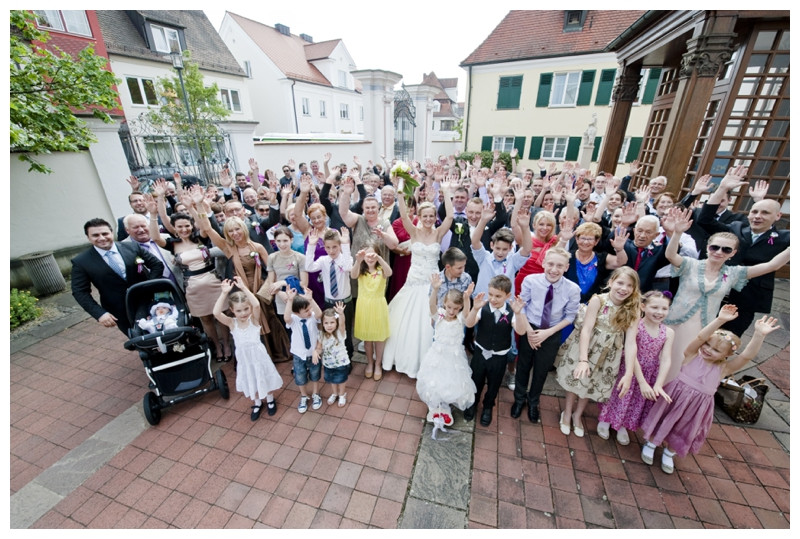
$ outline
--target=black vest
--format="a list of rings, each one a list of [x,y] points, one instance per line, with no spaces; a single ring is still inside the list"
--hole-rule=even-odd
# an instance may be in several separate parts
[[[491,311],[490,305],[487,303],[481,310],[481,317],[475,326],[476,330],[475,342],[486,350],[495,351],[502,351],[511,348],[512,331],[513,327],[511,322],[514,314],[507,302],[505,305],[507,312],[504,319],[502,315],[499,321],[495,322],[494,314]]]

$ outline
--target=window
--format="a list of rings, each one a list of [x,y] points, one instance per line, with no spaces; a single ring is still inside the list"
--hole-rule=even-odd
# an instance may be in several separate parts
[[[252,78],[252,69],[251,62],[246,60],[244,62],[243,68],[245,72],[247,78]]]
[[[235,112],[242,112],[239,94],[238,90],[225,89],[221,89],[221,99],[225,107],[229,110]]]
[[[81,10],[34,10],[37,17],[38,26],[85,36],[92,36],[91,32],[85,11]]]
[[[441,122],[441,126],[440,130],[443,131],[453,131],[455,127],[455,121],[453,120],[442,120]]]
[[[557,73],[553,75],[552,87],[550,97],[550,106],[575,106],[577,102],[578,92],[581,76],[581,72],[571,72],[567,73]]]
[[[499,82],[497,109],[519,109],[522,81],[522,76],[512,76],[510,77],[500,77]]]
[[[510,152],[514,147],[514,141],[515,137],[494,136],[492,146],[492,151],[498,150],[502,152]]]
[[[348,85],[347,72],[346,72],[342,70],[338,70],[338,78],[339,82],[338,86],[344,88],[348,88]]]
[[[626,161],[627,154],[629,150],[631,139],[630,137],[625,137],[622,144],[620,149],[620,153],[618,157],[618,163],[625,163]]]
[[[581,31],[583,27],[586,16],[586,11],[572,10],[574,11],[565,11],[564,28],[564,32],[570,32]]]
[[[127,77],[126,80],[131,97],[132,103],[136,105],[158,105],[158,99],[153,80],[134,77]]]
[[[545,137],[544,140],[541,158],[547,160],[551,160],[564,161],[566,157],[568,142],[568,137]]]
[[[349,119],[349,105],[347,104],[342,103],[341,105],[340,103],[340,118],[345,120]]]
[[[151,24],[151,30],[153,35],[155,48],[158,52],[169,53],[173,51],[182,52],[178,31],[174,29]]]
[[[321,118],[326,118],[327,116],[326,105],[326,101],[322,100],[320,100],[319,105],[319,114]]]
[[[360,121],[364,121],[364,107],[362,106],[360,106]]]
[[[310,115],[310,103],[309,98],[303,97],[302,100],[302,113],[305,117]]]

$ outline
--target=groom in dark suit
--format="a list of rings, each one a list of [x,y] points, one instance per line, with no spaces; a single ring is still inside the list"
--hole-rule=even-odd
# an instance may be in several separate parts
[[[130,326],[126,313],[125,300],[127,289],[132,285],[150,278],[160,278],[164,270],[164,264],[148,251],[142,249],[139,244],[130,242],[114,242],[111,225],[103,219],[95,218],[85,223],[84,231],[92,247],[72,259],[72,294],[81,307],[106,327],[117,326],[127,337]],[[91,294],[92,283],[97,289],[100,296],[100,305],[95,301]]]

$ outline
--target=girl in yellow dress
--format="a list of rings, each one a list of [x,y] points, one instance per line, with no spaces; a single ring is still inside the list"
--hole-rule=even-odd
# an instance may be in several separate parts
[[[375,244],[370,244],[356,254],[356,259],[351,271],[351,277],[358,280],[358,287],[359,293],[356,304],[354,331],[354,336],[365,344],[365,353],[367,361],[367,366],[365,370],[365,377],[379,381],[382,377],[382,360],[385,342],[389,335],[389,324],[388,305],[385,298],[385,292],[388,278],[392,275],[391,267],[378,253]]]

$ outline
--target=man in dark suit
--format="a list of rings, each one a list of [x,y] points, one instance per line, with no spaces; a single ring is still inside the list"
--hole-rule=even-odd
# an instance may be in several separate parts
[[[127,337],[130,326],[126,313],[125,302],[126,292],[131,285],[153,278],[161,278],[164,270],[164,264],[150,252],[143,250],[139,244],[131,242],[114,242],[111,225],[103,219],[96,218],[86,222],[84,226],[85,233],[92,247],[72,259],[72,294],[81,307],[107,328],[116,325]],[[96,287],[100,296],[100,305],[95,301],[91,294],[91,284]]]
[[[129,194],[129,204],[134,213],[144,216],[149,221],[150,216],[147,210],[146,202],[144,194],[138,191],[134,191]],[[117,219],[117,241],[123,241],[128,237],[128,233],[124,225],[124,216]],[[164,232],[163,227],[159,216],[158,221],[160,231]]]
[[[747,217],[747,222],[735,221],[728,224],[721,223],[714,218],[718,211],[720,203],[733,190],[749,183],[744,178],[748,170],[743,167],[731,168],[718,187],[701,209],[697,222],[709,235],[718,232],[729,232],[735,234],[739,240],[739,246],[735,256],[729,261],[729,265],[744,265],[749,266],[769,261],[789,246],[790,234],[788,230],[777,230],[774,224],[781,218],[780,205],[776,200],[770,199],[762,200],[753,204]],[[748,329],[757,312],[769,313],[771,311],[774,286],[774,272],[749,280],[746,286],[740,291],[731,291],[727,302],[738,306],[738,315],[736,319],[725,324],[725,328],[740,336]]]
[[[165,268],[162,277],[170,280],[178,286],[182,290],[184,290],[183,275],[181,270],[175,264],[173,255],[168,251],[158,246],[151,237],[149,229],[149,224],[144,216],[137,214],[128,214],[123,221],[124,225],[129,237],[122,242],[136,242],[144,249],[155,255],[165,264]]]
[[[659,236],[659,219],[653,215],[645,215],[638,220],[634,228],[634,238],[627,240],[624,249],[627,256],[626,265],[634,269],[639,275],[641,292],[646,292],[652,289],[655,275],[658,270],[669,263],[665,255],[667,238],[658,246],[652,242]],[[665,219],[661,224],[668,236],[672,236],[672,229],[669,222]]]
[[[704,228],[699,225],[699,218],[702,207],[698,207],[693,210],[692,215],[692,224],[687,233],[695,241],[700,260],[707,257],[706,249],[707,241],[710,235]],[[718,222],[722,224],[728,225],[736,221],[747,223],[747,217],[744,213],[733,212],[727,209],[730,202],[730,196],[728,192],[724,192],[719,202],[714,218]],[[705,175],[698,178],[693,188],[679,203],[688,209],[697,197],[710,190],[710,186],[711,175]],[[762,200],[763,196],[756,198],[755,193],[751,189],[751,196],[756,200]]]

